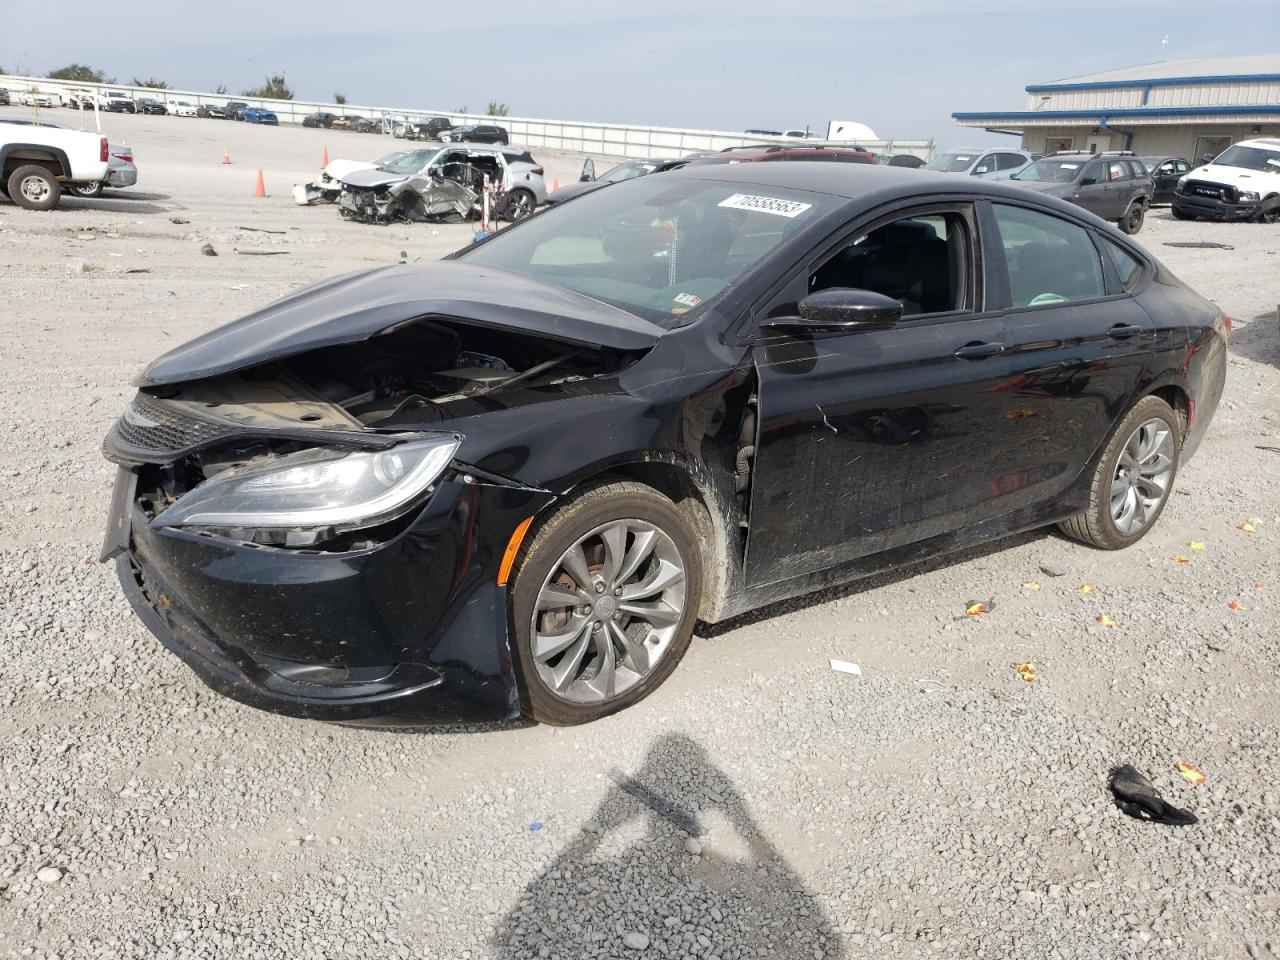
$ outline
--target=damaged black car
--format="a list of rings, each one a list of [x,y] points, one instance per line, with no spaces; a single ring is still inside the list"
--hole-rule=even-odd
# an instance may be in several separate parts
[[[582,723],[630,706],[654,691],[679,664],[698,622],[716,622],[786,598],[1050,523],[1091,546],[1118,550],[1140,540],[1159,519],[1179,467],[1199,445],[1223,390],[1229,320],[1129,238],[1077,206],[997,183],[892,168],[820,163],[693,167],[620,183],[522,222],[437,264],[390,266],[335,278],[305,288],[160,357],[138,378],[138,394],[105,439],[105,454],[120,467],[104,547],[139,618],[211,687],[246,704],[289,715],[366,724],[525,717],[557,724]]]

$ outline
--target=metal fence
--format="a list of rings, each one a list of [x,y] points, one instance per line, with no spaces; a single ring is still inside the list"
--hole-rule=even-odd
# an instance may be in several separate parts
[[[60,95],[68,89],[90,90],[98,95],[108,90],[127,92],[132,98],[149,97],[164,102],[185,101],[198,107],[202,105],[221,106],[233,99],[273,111],[282,124],[300,124],[306,115],[320,111],[390,123],[400,119],[414,121],[436,116],[446,117],[455,125],[474,123],[497,124],[508,129],[512,142],[534,147],[584,152],[604,156],[642,159],[676,157],[694,151],[707,151],[758,143],[796,144],[798,140],[783,137],[753,136],[734,132],[577,121],[461,114],[451,111],[404,107],[385,107],[292,100],[279,100],[203,92],[158,89],[118,84],[77,83],[33,77],[0,75],[0,87],[9,88],[15,104],[26,91]],[[930,160],[936,149],[935,139],[859,140],[857,144],[877,153],[908,154]]]

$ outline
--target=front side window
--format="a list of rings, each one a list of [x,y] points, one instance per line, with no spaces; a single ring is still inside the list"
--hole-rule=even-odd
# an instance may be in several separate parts
[[[461,254],[464,261],[498,268],[599,299],[671,329],[688,321],[684,317],[704,308],[790,236],[819,219],[842,202],[839,198],[790,188],[703,180],[676,180],[656,176],[634,178],[558,206]]]
[[[993,204],[1008,269],[1012,306],[1016,308],[1035,307],[1099,298],[1106,295],[1104,277],[1098,252],[1085,228],[1048,214],[1004,204]]]
[[[968,285],[970,255],[969,233],[963,217],[952,211],[912,216],[881,225],[857,237],[824,262],[810,277],[809,292],[840,287],[870,290],[896,299],[903,303],[903,317],[949,312],[964,309]]]

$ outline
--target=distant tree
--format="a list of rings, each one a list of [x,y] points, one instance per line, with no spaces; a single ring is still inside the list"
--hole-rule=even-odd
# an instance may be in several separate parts
[[[336,93],[333,95],[334,103],[338,105],[344,105],[348,102],[347,98],[344,94]]]
[[[465,105],[452,112],[459,114],[466,115],[470,113],[469,108]]]
[[[243,96],[285,100],[291,100],[295,97],[293,91],[287,86],[285,72],[270,74],[262,86],[243,91]]]
[[[78,63],[73,63],[69,65],[50,72],[47,76],[51,79],[79,82],[102,83],[106,81],[104,72]]]
[[[165,90],[170,89],[167,82],[153,78],[143,80],[133,77],[133,86]]]
[[[221,84],[216,87],[214,91],[215,95],[225,95],[229,93],[228,87],[224,84]]]
[[[500,117],[504,117],[508,115],[508,106],[504,103],[500,103],[495,100],[491,100],[488,105],[486,112],[488,116]]]

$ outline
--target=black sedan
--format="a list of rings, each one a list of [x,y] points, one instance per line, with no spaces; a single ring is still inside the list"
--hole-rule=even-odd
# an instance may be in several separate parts
[[[119,471],[104,548],[138,616],[211,687],[248,704],[290,715],[357,722],[526,717],[562,725],[589,721],[645,698],[677,667],[696,627],[820,588],[1047,524],[1098,549],[1127,548],[1154,527],[1181,465],[1200,444],[1223,391],[1230,320],[1125,235],[1075,205],[998,183],[889,167],[818,162],[700,166],[624,181],[528,219],[438,263],[381,267],[315,283],[163,355],[140,375],[137,394],[104,443]]]
[[[316,112],[304,117],[302,124],[304,127],[321,128],[329,128],[337,118],[337,115],[325,112]]]
[[[1172,203],[1178,181],[1193,169],[1193,165],[1188,161],[1180,157],[1158,156],[1147,156],[1137,158],[1144,166],[1153,179],[1154,188],[1151,203]]]
[[[167,115],[168,111],[165,104],[153,98],[140,98],[137,102],[136,112],[153,115]]]

